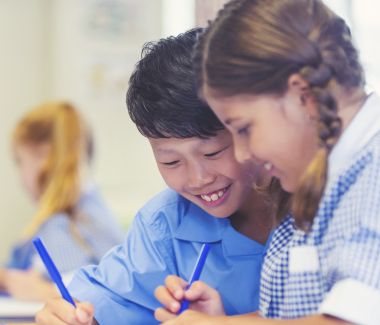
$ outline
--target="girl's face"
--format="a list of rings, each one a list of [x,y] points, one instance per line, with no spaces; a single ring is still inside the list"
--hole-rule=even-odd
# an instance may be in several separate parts
[[[232,133],[236,159],[241,163],[252,160],[265,169],[273,176],[279,179],[284,190],[294,192],[301,177],[317,150],[317,141],[316,126],[311,116],[315,115],[315,107],[310,99],[304,100],[296,89],[290,89],[281,97],[277,97],[265,95],[238,95],[225,98],[217,98],[206,94],[206,99],[208,103],[219,118]]]
[[[241,164],[236,161],[231,136],[227,130],[221,130],[216,136],[206,139],[195,137],[182,139],[172,138],[149,139],[160,172],[167,185],[178,193],[215,217],[229,217],[239,209],[252,191],[252,186],[255,176],[255,170],[251,162]]]
[[[32,198],[33,200],[37,201],[41,194],[41,190],[39,182],[39,178],[44,164],[46,160],[47,156],[49,152],[49,145],[34,145],[20,144],[15,146],[15,159],[20,175],[22,183],[27,192]]]

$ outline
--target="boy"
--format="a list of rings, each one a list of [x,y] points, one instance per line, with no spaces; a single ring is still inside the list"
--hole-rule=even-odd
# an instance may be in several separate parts
[[[192,31],[145,45],[142,58],[131,77],[127,98],[129,114],[141,133],[149,139],[161,174],[170,189],[163,191],[145,205],[138,213],[124,243],[110,251],[97,266],[88,266],[77,273],[69,288],[73,296],[80,301],[88,301],[92,303],[78,303],[77,310],[62,299],[50,301],[37,316],[38,324],[60,324],[155,324],[154,311],[159,305],[154,296],[154,290],[163,283],[167,275],[174,274],[188,279],[191,273],[201,246],[205,241],[212,244],[202,275],[202,280],[220,291],[227,314],[235,314],[256,311],[258,307],[259,276],[266,242],[274,222],[274,206],[264,195],[253,190],[252,183],[258,179],[253,165],[239,165],[234,158],[231,136],[208,107],[197,98],[191,55],[199,30]]]

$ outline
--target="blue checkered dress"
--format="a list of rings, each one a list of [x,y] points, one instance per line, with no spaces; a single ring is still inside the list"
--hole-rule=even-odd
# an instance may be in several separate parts
[[[377,134],[356,156],[347,169],[340,175],[336,181],[331,183],[326,190],[313,224],[311,231],[307,233],[295,228],[293,220],[289,218],[285,219],[274,234],[272,242],[267,252],[262,272],[260,299],[260,309],[262,316],[272,318],[291,319],[317,313],[321,304],[325,300],[326,296],[338,282],[348,279],[352,279],[364,285],[378,290],[380,296],[380,134]],[[296,248],[310,247],[316,251],[317,268],[311,269],[294,271],[290,266],[290,252]]]

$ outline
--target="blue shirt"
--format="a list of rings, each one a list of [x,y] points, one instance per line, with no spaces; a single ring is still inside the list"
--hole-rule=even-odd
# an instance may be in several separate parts
[[[345,131],[330,157],[329,180],[322,200],[310,231],[306,233],[295,227],[291,219],[285,220],[275,233],[263,266],[260,309],[263,316],[275,318],[290,319],[319,313],[331,315],[355,324],[372,325],[379,324],[380,316],[380,136],[380,97],[372,95]]]
[[[123,238],[123,234],[113,215],[105,204],[99,192],[96,187],[92,186],[82,194],[78,202],[77,209],[79,214],[74,224],[66,213],[58,213],[50,217],[45,223],[41,225],[36,234],[42,239],[48,251],[61,273],[68,273],[77,269],[82,266],[92,263],[97,263],[106,252],[114,246],[122,242]],[[30,239],[17,245],[13,250],[9,261],[7,267],[12,268],[23,269],[34,268],[46,274],[46,271]],[[73,230],[73,226],[80,236],[80,240]]]
[[[200,279],[218,290],[221,295],[227,314],[238,314],[256,311],[258,307],[259,289],[259,278],[265,247],[236,231],[231,225],[228,219],[215,218],[173,191],[168,189],[159,194],[144,206],[138,213],[123,245],[117,246],[102,259],[99,265],[82,268],[76,275],[69,288],[73,296],[82,301],[90,301],[95,306],[95,317],[100,324],[156,324],[153,314],[155,309],[160,306],[154,295],[154,290],[163,283],[167,275],[175,274],[185,279],[189,279],[197,259],[202,243],[211,243],[211,247]]]

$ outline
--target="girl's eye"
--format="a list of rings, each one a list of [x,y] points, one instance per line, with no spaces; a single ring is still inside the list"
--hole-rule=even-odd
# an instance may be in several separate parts
[[[214,152],[203,155],[206,157],[214,157],[216,156],[228,148],[229,147],[226,147],[222,149]]]
[[[166,162],[162,162],[163,165],[168,166],[173,166],[177,164],[178,162],[179,164],[179,160],[174,160],[176,161]]]
[[[237,133],[242,136],[248,135],[249,133],[250,126],[248,125],[246,126],[245,126],[237,130]]]

